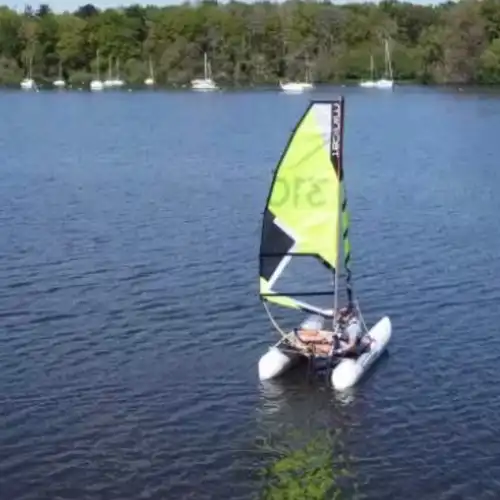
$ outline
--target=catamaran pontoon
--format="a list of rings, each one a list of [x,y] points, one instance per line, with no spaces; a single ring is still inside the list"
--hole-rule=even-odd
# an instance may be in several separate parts
[[[326,356],[315,351],[314,346],[297,341],[296,331],[284,331],[269,310],[269,303],[310,314],[301,328],[323,330],[326,319],[330,319],[332,337],[340,331],[342,326],[339,320],[340,301],[341,255],[343,250],[345,274],[345,287],[347,304],[355,313],[363,330],[363,346],[352,356],[337,356],[333,351],[326,357],[331,367],[331,382],[334,388],[342,390],[353,386],[384,351],[391,337],[392,327],[389,317],[383,317],[368,331],[353,290],[350,263],[349,223],[343,164],[344,97],[336,100],[311,102],[292,134],[274,174],[263,218],[260,252],[260,295],[271,322],[283,338],[259,360],[259,376],[262,381],[281,375],[302,357],[314,358]],[[329,290],[317,290],[310,292],[284,290],[280,281],[297,263],[302,264],[306,259],[321,263],[322,273],[328,275]],[[314,304],[314,298],[325,297],[333,308]],[[296,286],[303,285],[295,281]]]

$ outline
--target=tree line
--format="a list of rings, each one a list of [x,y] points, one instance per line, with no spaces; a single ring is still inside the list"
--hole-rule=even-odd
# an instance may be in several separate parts
[[[143,83],[152,65],[158,85],[181,85],[203,75],[203,54],[207,52],[214,80],[223,85],[242,85],[276,84],[279,79],[303,79],[307,69],[317,83],[356,81],[370,76],[370,56],[374,59],[375,78],[381,77],[384,66],[384,40],[389,42],[395,80],[428,83],[500,83],[500,0],[464,0],[428,6],[385,0],[378,3],[358,3],[338,5],[327,2],[290,0],[283,3],[259,2],[250,4],[233,1],[224,4],[211,0],[205,0],[200,3],[161,7],[132,5],[128,7],[100,10],[89,3],[72,12],[55,13],[44,3],[36,9],[28,5],[22,13],[0,6],[0,84],[18,84],[31,67],[34,79],[53,81],[62,70],[63,77],[70,82],[86,82],[95,77],[98,67],[102,76],[107,74],[109,61],[119,62],[121,77],[131,83]]]

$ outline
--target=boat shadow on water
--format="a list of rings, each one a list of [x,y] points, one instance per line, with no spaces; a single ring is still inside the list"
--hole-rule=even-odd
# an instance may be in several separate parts
[[[259,384],[261,398],[258,413],[259,436],[254,447],[261,465],[259,477],[259,492],[256,498],[292,500],[297,499],[353,499],[360,498],[361,481],[357,470],[355,458],[350,455],[350,444],[351,432],[363,411],[363,401],[377,381],[378,366],[382,369],[389,359],[389,353],[385,352],[380,358],[378,363],[368,370],[359,385],[341,392],[334,391],[329,384],[326,370],[317,369],[313,372],[305,359],[281,377]]]
[[[339,432],[318,432],[307,437],[296,434],[287,436],[288,440],[282,439],[287,444],[277,444],[271,440],[261,443],[261,451],[267,455],[269,463],[261,470],[262,486],[256,498],[264,500],[304,500],[321,500],[329,498],[342,499],[354,499],[359,497],[356,483],[353,479],[354,475],[349,464],[349,458],[339,438]]]
[[[256,441],[255,447],[261,467],[259,477],[259,492],[256,498],[263,499],[353,499],[360,498],[361,481],[357,470],[356,461],[350,450],[351,433],[363,411],[363,398],[360,393],[370,394],[370,386],[376,383],[376,369],[372,368],[367,372],[363,383],[340,394],[328,386],[328,379],[324,374],[311,372],[306,361],[293,368],[283,377],[260,383],[261,402],[258,411],[259,437]],[[380,357],[380,365],[385,364],[390,356],[386,355]]]
[[[371,386],[373,382],[373,377],[377,374],[380,369],[382,372],[384,367],[390,359],[390,351],[386,350],[380,356],[376,363],[370,366],[364,374],[359,385],[342,391],[333,390],[330,380],[331,367],[329,369],[327,360],[323,359],[312,361],[304,357],[299,360],[290,370],[280,377],[273,379],[259,382],[263,393],[283,392],[288,388],[308,386],[309,389],[323,385],[331,391],[338,402],[349,403],[359,389]]]

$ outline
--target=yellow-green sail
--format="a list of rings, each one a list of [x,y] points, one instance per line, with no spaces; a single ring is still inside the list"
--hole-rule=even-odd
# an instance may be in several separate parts
[[[295,298],[286,292],[278,293],[280,275],[291,260],[303,256],[316,257],[333,275],[339,264],[340,213],[342,197],[341,184],[342,178],[341,159],[342,141],[343,99],[332,101],[317,101],[311,103],[294,130],[275,172],[264,214],[260,252],[260,295],[264,299],[282,306],[320,312],[317,308]]]

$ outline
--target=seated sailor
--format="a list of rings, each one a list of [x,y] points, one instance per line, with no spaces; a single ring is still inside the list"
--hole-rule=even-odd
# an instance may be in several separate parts
[[[323,355],[329,355],[333,354],[342,356],[357,352],[360,346],[363,333],[360,321],[353,307],[347,306],[339,310],[338,322],[339,330],[334,332],[327,330],[323,330],[320,325],[315,328],[303,323],[299,329],[295,329],[295,335],[301,343],[314,348],[315,353]]]

